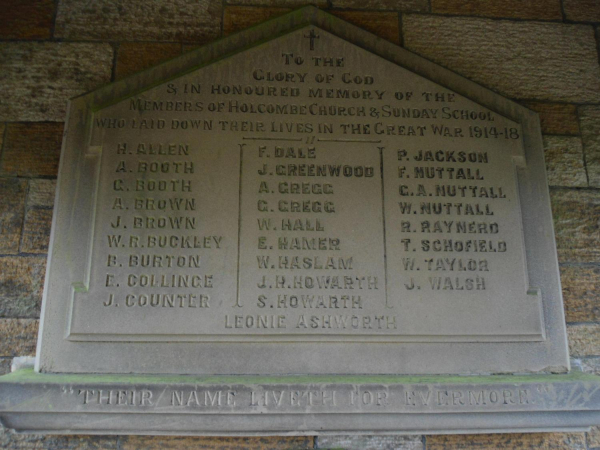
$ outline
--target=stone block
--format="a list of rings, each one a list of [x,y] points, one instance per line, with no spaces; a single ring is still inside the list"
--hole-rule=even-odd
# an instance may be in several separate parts
[[[42,294],[45,274],[46,260],[44,257],[33,257],[5,256],[0,258],[0,317],[6,317],[35,318],[39,317]]]
[[[450,435],[426,436],[426,450],[474,449],[501,449],[505,450],[530,448],[543,449],[575,449],[586,450],[586,446],[585,433],[528,433],[460,435]]]
[[[38,319],[33,319],[0,318],[0,357],[29,356],[35,354],[38,329]]]
[[[214,0],[202,0],[190,2],[185,0],[175,0],[167,2],[149,2],[142,0],[101,0],[93,2],[84,2],[77,0],[61,0],[57,13],[55,29],[55,37],[65,39],[113,41],[192,41],[213,39],[219,36],[221,27],[222,2]]]
[[[30,253],[43,254],[47,253],[49,241],[53,211],[51,209],[31,208],[26,211],[21,247],[20,250],[24,253]]]
[[[592,427],[590,431],[585,435],[587,435],[588,447],[589,450],[594,450],[600,448],[600,427]]]
[[[582,22],[600,22],[600,3],[596,0],[563,0],[564,9],[565,15],[567,20]]]
[[[316,439],[316,444],[315,448],[320,449],[368,450],[420,450],[424,448],[423,440],[421,436],[387,436],[383,435],[379,436],[359,435],[330,435],[328,436],[318,436]]]
[[[387,40],[400,45],[400,33],[399,26],[400,24],[398,14],[394,12],[341,11],[332,10],[330,12],[338,17],[362,28]]]
[[[498,1],[476,0],[431,0],[431,9],[433,13],[487,17],[498,18],[528,19],[533,20],[562,20],[562,14],[560,0],[534,0],[525,2],[518,0],[504,0]]]
[[[523,102],[524,106],[528,107],[539,114],[542,131],[543,134],[560,135],[579,135],[579,125],[576,105],[556,103],[536,102]]]
[[[600,358],[596,357],[587,357],[589,358],[576,359],[574,365],[577,364],[583,372],[596,375],[600,375]]]
[[[63,132],[63,123],[8,123],[7,128],[3,156],[0,166],[0,174],[25,177],[48,176],[54,177],[57,175]]]
[[[27,207],[43,207],[52,208],[54,204],[56,185],[56,180],[42,179],[29,179],[29,189],[27,199]]]
[[[18,252],[24,218],[26,191],[26,180],[14,178],[0,178],[0,253],[7,254],[14,254]]]
[[[591,190],[574,190],[556,189],[551,191],[551,197],[557,249],[560,262],[596,262],[600,260],[600,225],[598,219],[600,215],[600,192]]]
[[[596,187],[600,187],[600,106],[591,106],[583,106],[579,108],[580,127],[582,136],[584,153],[590,186]]]
[[[429,12],[430,8],[428,0],[368,0],[364,1],[358,0],[332,0],[331,4],[333,8],[345,8],[367,10],[391,10],[403,12]]]
[[[573,357],[600,356],[600,325],[596,324],[581,324],[577,325],[570,325],[567,327],[570,355]]]
[[[71,98],[92,90],[109,81],[111,76],[113,56],[113,49],[109,44],[103,43],[32,42],[2,42],[0,46],[0,83],[3,87],[3,100],[0,104],[0,121],[52,121],[59,122],[65,120],[67,101]]]
[[[431,16],[416,14],[407,14],[402,16],[403,41],[406,48],[507,96],[515,98],[569,102],[587,102],[600,101],[600,75],[594,30],[592,26],[536,22],[517,22],[472,18]]]
[[[132,450],[142,448],[146,450],[176,450],[180,449],[195,450],[205,449],[234,450],[301,449],[313,448],[313,437],[281,437],[277,436],[269,437],[179,437],[157,436],[128,436],[120,438],[119,447],[122,450]]]
[[[600,302],[598,299],[598,292],[600,292],[600,266],[581,266],[561,266],[561,278],[566,319],[567,322],[600,322]]]
[[[331,14],[335,15],[346,21],[358,26],[396,44],[400,44],[399,18],[397,13],[393,12],[376,12],[346,11],[330,10]],[[281,15],[289,11],[289,8],[275,7],[267,7],[263,8],[240,6],[227,6],[225,9],[223,33],[226,35],[242,30],[276,16]]]
[[[11,364],[12,358],[0,357],[0,375],[10,373],[11,369]]]
[[[117,450],[118,437],[114,436],[97,436],[75,435],[52,435],[30,434],[19,434],[1,427],[0,432],[0,447],[7,449],[34,449],[63,450],[89,450],[94,449],[101,450]]]
[[[551,186],[574,187],[586,187],[588,183],[584,165],[582,143],[580,137],[550,136],[544,136],[544,146],[548,183]]]
[[[263,7],[227,6],[225,9],[223,19],[223,34],[226,35],[239,31],[262,22],[266,20],[286,13],[290,11],[290,8],[278,7]]]
[[[6,375],[4,374],[10,373],[10,366],[12,362],[12,358],[0,358],[0,375]]]
[[[32,39],[47,39],[51,38],[52,23],[57,2],[50,0],[21,0],[16,2],[6,3],[0,10],[0,39],[17,39],[21,40]]]
[[[158,64],[181,54],[181,44],[171,43],[121,43],[118,48],[115,74],[116,80]]]

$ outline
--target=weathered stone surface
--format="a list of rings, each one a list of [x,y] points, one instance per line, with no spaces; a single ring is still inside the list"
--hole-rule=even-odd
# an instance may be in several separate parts
[[[56,5],[56,2],[51,0],[21,0],[21,1],[4,4],[0,11],[0,39],[47,39],[51,37],[52,22]]]
[[[428,0],[369,0],[365,1],[357,0],[331,0],[332,7],[337,8],[345,8],[373,10],[392,10],[404,12],[429,12],[429,4]]]
[[[153,66],[179,55],[181,52],[181,44],[169,43],[122,43],[118,48],[115,74],[116,80],[134,73]]]
[[[397,13],[393,12],[371,12],[349,11],[340,11],[332,10],[331,13],[347,21],[396,44],[400,44],[399,18]]]
[[[34,449],[65,450],[86,450],[91,449],[104,450],[117,449],[118,438],[114,436],[56,435],[20,434],[1,428],[0,431],[0,447],[6,449]]]
[[[27,198],[27,207],[46,207],[51,208],[54,204],[56,185],[56,180],[40,179],[29,179],[29,190]]]
[[[26,253],[47,253],[51,228],[52,216],[53,211],[51,209],[31,208],[26,211],[21,248],[21,252]]]
[[[503,450],[528,448],[545,449],[554,449],[565,448],[586,450],[585,433],[524,433],[522,434],[491,434],[436,436],[426,436],[426,449],[431,450],[470,449],[497,449],[502,448]]]
[[[239,31],[269,19],[283,14],[290,11],[290,8],[280,7],[264,7],[228,6],[225,9],[223,19],[223,34],[226,35]]]
[[[595,0],[563,0],[564,9],[566,18],[569,20],[584,22],[600,22],[600,3]]]
[[[560,262],[595,262],[600,260],[600,225],[597,220],[600,215],[600,192],[588,190],[569,190],[557,189],[551,191],[552,206],[557,248]]]
[[[121,450],[131,450],[143,448],[147,450],[163,450],[171,449],[175,450],[183,448],[193,450],[207,449],[234,450],[293,449],[302,449],[313,448],[313,437],[242,437],[238,438],[204,437],[174,437],[152,436],[129,436],[127,437],[121,437],[119,442]]]
[[[38,330],[38,319],[32,319],[0,318],[0,357],[28,356],[35,354],[36,342]]]
[[[579,135],[579,125],[576,105],[556,103],[536,102],[522,102],[525,106],[539,113],[542,133],[556,135]]]
[[[600,101],[600,73],[598,69],[598,58],[593,28],[589,26],[534,22],[515,22],[457,17],[446,17],[409,14],[402,16],[403,41],[406,48],[510,97],[571,102]]]
[[[580,137],[550,136],[544,136],[544,143],[545,157],[547,172],[548,184],[551,186],[576,187],[586,187],[588,183],[583,160],[583,151]]]
[[[582,324],[580,325],[571,325],[567,327],[570,355],[573,357],[598,356],[600,355],[600,325],[596,324]]]
[[[422,436],[386,436],[350,435],[332,435],[330,436],[320,436],[316,438],[316,444],[315,448],[320,449],[367,450],[420,450],[424,448]]]
[[[18,252],[19,245],[24,217],[26,192],[26,180],[22,180],[14,178],[0,178],[0,253],[9,254],[13,254]]]
[[[400,42],[399,21],[398,14],[393,12],[374,12],[342,11],[332,10],[331,13],[343,19],[392,42],[399,44]],[[223,31],[225,35],[244,29],[273,17],[281,15],[289,11],[289,8],[276,7],[260,8],[240,6],[227,6],[225,10]]]
[[[579,108],[580,125],[584,151],[590,186],[596,187],[600,187],[600,106],[583,106]]]
[[[192,41],[215,38],[219,36],[222,9],[220,1],[204,0],[190,2],[183,0],[176,0],[168,2],[149,2],[142,0],[129,1],[117,0],[103,0],[92,2],[82,2],[78,0],[61,0],[58,9],[55,28],[55,37],[66,39],[102,40],[113,41],[118,40],[141,41]]]
[[[44,280],[46,264],[46,259],[43,257],[29,257],[7,256],[5,257],[0,257],[0,317],[19,317],[36,318],[39,316]]]
[[[432,0],[431,7],[433,13],[479,16],[483,17],[504,18],[529,19],[538,20],[562,20],[561,4],[559,0],[536,0],[523,2],[519,0],[503,0],[499,1],[475,0]]]
[[[567,322],[591,322],[600,321],[600,304],[598,301],[598,292],[600,292],[600,266],[561,266],[561,278],[566,319]]]
[[[96,88],[110,80],[113,55],[112,47],[108,44],[100,43],[32,42],[6,42],[0,44],[0,83],[3,87],[3,97],[0,103],[0,121],[64,121],[68,99]]]
[[[6,175],[29,176],[56,176],[58,168],[63,132],[63,123],[9,123],[7,127],[3,158],[0,167],[0,174]]]

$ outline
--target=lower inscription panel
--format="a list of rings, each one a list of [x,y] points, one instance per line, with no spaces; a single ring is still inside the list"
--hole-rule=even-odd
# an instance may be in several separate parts
[[[600,393],[597,377],[583,374],[540,376],[504,377],[466,377],[463,381],[434,376],[427,379],[400,377],[352,377],[345,380],[317,377],[308,382],[297,377],[264,378],[254,377],[234,377],[205,379],[196,377],[166,377],[154,382],[151,377],[108,380],[106,376],[80,376],[75,379],[57,375],[34,375],[25,370],[0,378],[0,417],[4,425],[22,432],[101,434],[225,435],[229,436],[264,435],[389,434],[585,431],[600,421]]]

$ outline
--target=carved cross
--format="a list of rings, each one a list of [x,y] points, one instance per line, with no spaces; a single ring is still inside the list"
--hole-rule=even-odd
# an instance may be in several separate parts
[[[315,33],[314,29],[311,29],[308,35],[305,34],[304,37],[310,39],[310,50],[314,50],[314,43],[315,39],[319,39],[320,37],[319,35]]]

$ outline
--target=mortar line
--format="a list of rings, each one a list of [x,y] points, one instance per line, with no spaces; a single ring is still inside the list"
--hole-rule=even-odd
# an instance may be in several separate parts
[[[518,23],[541,23],[548,24],[552,23],[557,24],[567,23],[571,24],[590,25],[590,23],[586,22],[569,21],[564,23],[562,19],[541,19],[539,18],[533,19],[514,17],[496,17],[477,15],[467,15],[447,13],[440,13],[417,11],[409,11],[406,13],[427,16],[433,16],[449,18],[458,18],[473,19],[497,21],[504,21]]]
[[[398,11],[398,24],[399,40],[400,44],[399,45],[404,48],[405,43],[404,39],[403,26],[403,13],[400,11]]]
[[[560,2],[560,6],[563,23],[564,22],[566,21],[566,15],[564,7],[564,0],[559,0]]]
[[[221,0],[222,11],[221,12],[220,34],[221,37],[224,37],[224,27],[225,11],[226,5],[227,7],[226,0]]]
[[[598,26],[593,26],[594,30],[594,35],[596,43],[597,52],[599,63],[600,65],[600,28],[599,30]]]
[[[119,42],[118,43],[110,44],[113,50],[113,54],[111,72],[111,82],[115,82],[116,80],[117,59],[120,46]]]
[[[59,0],[54,0],[53,5],[54,3],[54,8],[53,15],[50,26],[50,40],[52,40],[55,38],[56,22],[57,17],[58,13],[58,10],[60,2]]]
[[[579,136],[581,141],[582,149],[582,160],[585,172],[587,185],[590,187],[590,181],[586,155],[587,154],[586,149],[586,145],[584,140],[583,135],[581,132],[582,127],[580,114],[579,112],[579,108],[580,107],[576,108],[576,112],[577,120],[579,128]]]
[[[3,122],[4,124],[4,128],[2,134],[2,142],[0,146],[0,169],[2,169],[5,155],[5,151],[4,151],[6,144],[8,126],[8,122]]]

